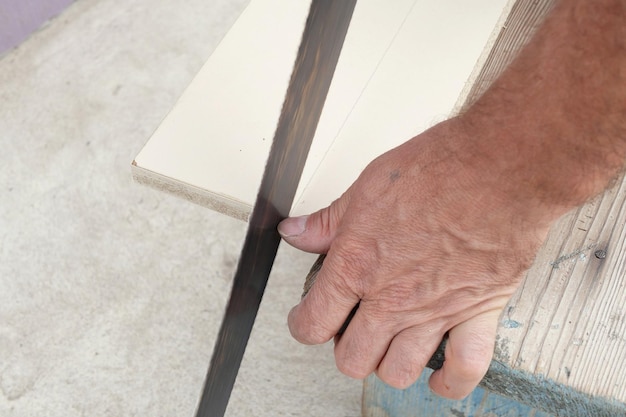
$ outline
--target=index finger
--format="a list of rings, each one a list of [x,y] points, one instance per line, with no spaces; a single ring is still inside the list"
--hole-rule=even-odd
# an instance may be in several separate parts
[[[290,311],[288,321],[290,332],[295,339],[304,344],[321,344],[327,342],[339,333],[350,314],[361,298],[349,283],[360,277],[360,271],[347,266],[344,258],[334,253],[329,253],[325,260],[314,284],[299,304]]]

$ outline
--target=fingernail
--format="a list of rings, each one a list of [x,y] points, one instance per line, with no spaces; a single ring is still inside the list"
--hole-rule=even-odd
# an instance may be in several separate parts
[[[278,230],[279,234],[283,237],[293,237],[297,236],[301,234],[305,231],[305,227],[308,216],[303,216],[288,218],[282,221],[278,226]]]

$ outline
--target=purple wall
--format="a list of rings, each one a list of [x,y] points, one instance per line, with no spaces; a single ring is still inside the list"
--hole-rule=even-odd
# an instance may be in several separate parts
[[[0,0],[0,54],[17,45],[29,36],[28,35],[38,29],[44,22],[60,13],[65,8],[75,0]]]

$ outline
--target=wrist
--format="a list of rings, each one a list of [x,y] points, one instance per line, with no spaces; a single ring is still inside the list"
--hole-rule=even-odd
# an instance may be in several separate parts
[[[480,210],[487,212],[499,212],[520,227],[533,227],[544,229],[568,211],[584,202],[589,197],[586,190],[578,194],[571,189],[576,180],[577,173],[566,173],[562,169],[564,162],[559,162],[553,153],[542,148],[540,144],[525,140],[521,137],[523,129],[507,128],[513,125],[494,123],[493,119],[470,118],[471,113],[450,120],[446,137],[462,168],[462,187],[475,196]]]
[[[560,1],[534,37],[509,67],[477,101],[456,121],[466,138],[466,149],[472,160],[482,166],[488,181],[508,200],[536,213],[538,217],[556,218],[600,193],[623,169],[626,156],[626,81],[623,70],[626,65],[626,45],[623,40],[626,33],[623,4],[615,0],[602,0],[597,2],[573,1]]]

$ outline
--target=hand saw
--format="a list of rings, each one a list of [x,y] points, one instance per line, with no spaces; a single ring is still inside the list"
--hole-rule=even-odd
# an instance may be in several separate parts
[[[278,222],[288,216],[331,82],[352,15],[357,0],[313,0],[311,6],[263,176],[235,274],[230,297],[213,352],[201,399],[197,411],[196,417],[220,417],[224,415],[279,245],[280,237],[277,231]]]

